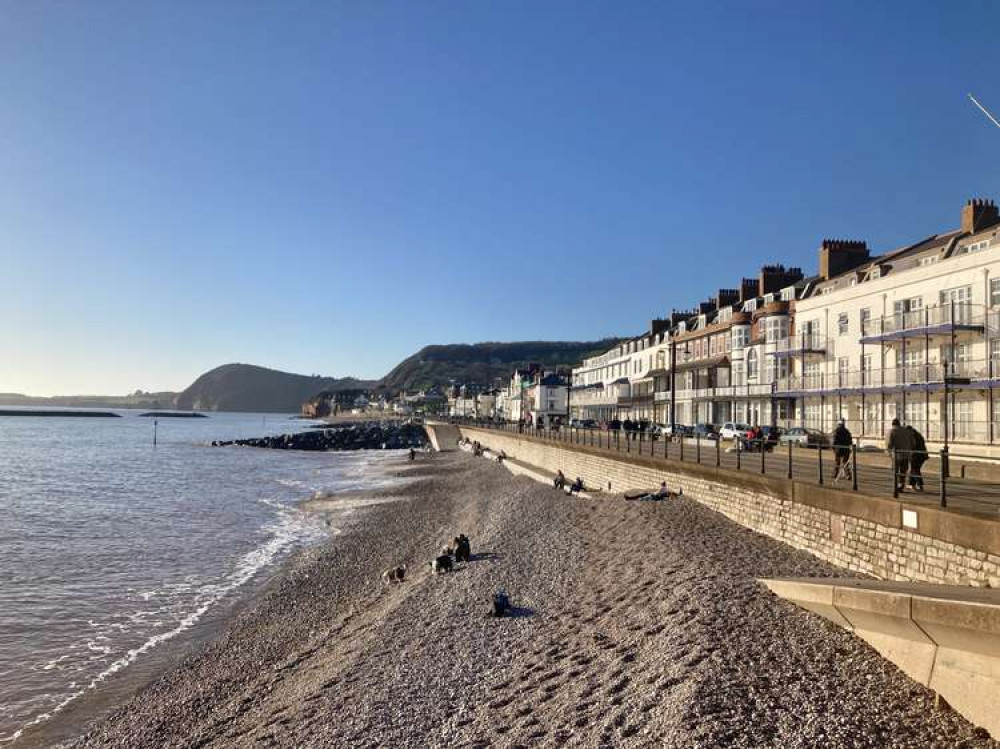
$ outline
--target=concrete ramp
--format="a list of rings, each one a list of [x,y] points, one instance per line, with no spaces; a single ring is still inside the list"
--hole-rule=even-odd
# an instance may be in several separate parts
[[[951,706],[973,723],[987,729],[995,739],[1000,736],[1000,590],[916,583],[839,579],[798,578],[794,579],[767,579],[760,581],[778,596],[825,617],[862,638],[914,680],[932,689]]]
[[[435,451],[439,452],[448,451],[454,451],[458,449],[458,442],[461,438],[461,434],[456,426],[442,422],[426,422],[424,428],[430,442]]]

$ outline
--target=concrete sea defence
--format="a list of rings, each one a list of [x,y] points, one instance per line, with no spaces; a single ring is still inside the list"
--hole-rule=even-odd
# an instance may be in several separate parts
[[[98,411],[66,410],[34,409],[0,409],[0,417],[64,417],[87,418],[119,418],[120,414],[112,412]]]
[[[212,445],[217,447],[238,446],[279,449],[315,451],[339,450],[387,449],[421,448],[428,442],[423,426],[412,424],[385,421],[381,422],[359,422],[330,425],[303,432],[266,437],[219,441],[213,441]]]

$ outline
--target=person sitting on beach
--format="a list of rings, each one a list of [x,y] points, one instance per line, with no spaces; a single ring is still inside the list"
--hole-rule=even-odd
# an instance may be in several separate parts
[[[497,456],[496,458],[496,462],[498,463],[502,463],[507,457],[505,451],[501,450]]]
[[[564,473],[559,469],[553,482],[556,489],[561,490],[565,488],[566,483],[566,479]]]
[[[584,485],[583,481],[581,477],[577,477],[572,485],[569,490],[569,493],[573,494],[581,491],[584,489]]]

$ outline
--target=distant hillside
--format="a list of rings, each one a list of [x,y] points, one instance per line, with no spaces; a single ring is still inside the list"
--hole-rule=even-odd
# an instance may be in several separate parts
[[[218,367],[200,376],[186,389],[177,396],[175,408],[205,411],[272,412],[298,413],[302,403],[320,391],[371,387],[374,383],[353,378],[334,378],[293,374],[246,364],[233,363]]]
[[[129,395],[113,396],[92,395],[37,397],[14,393],[0,393],[0,405],[17,406],[66,407],[87,408],[126,408],[149,409],[172,408],[177,394],[173,392],[147,392],[137,391]]]
[[[434,386],[444,386],[451,382],[492,384],[500,378],[507,379],[514,367],[534,362],[548,369],[576,366],[585,358],[604,351],[617,343],[614,339],[586,342],[548,342],[544,341],[437,345],[427,346],[403,361],[379,382],[379,387],[390,391],[422,389]]]

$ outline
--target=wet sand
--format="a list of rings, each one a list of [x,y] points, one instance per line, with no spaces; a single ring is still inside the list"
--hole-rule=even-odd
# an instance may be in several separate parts
[[[687,499],[659,503],[571,498],[463,452],[421,457],[415,466],[399,465],[420,479],[404,487],[355,495],[352,500],[399,498],[394,502],[362,501],[349,531],[296,558],[256,601],[239,614],[221,637],[146,688],[76,743],[79,747],[434,747],[438,746],[875,747],[997,747],[958,715],[935,708],[932,693],[916,684],[855,637],[770,595],[754,579],[763,576],[844,575],[842,570],[751,532]],[[444,541],[462,531],[471,537],[474,559],[451,574],[432,576],[425,565]],[[518,609],[514,618],[497,620],[485,617],[493,591],[504,588]],[[409,565],[405,584],[383,586],[380,571],[400,562]]]

